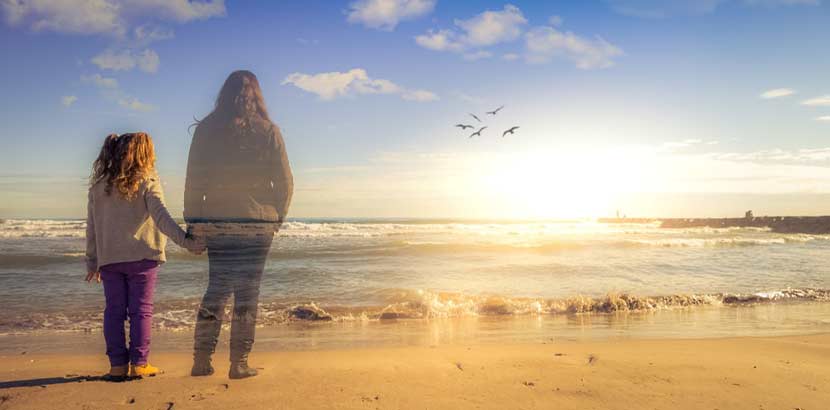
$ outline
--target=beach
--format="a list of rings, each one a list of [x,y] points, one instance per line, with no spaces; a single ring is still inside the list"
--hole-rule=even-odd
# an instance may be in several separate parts
[[[539,343],[515,343],[392,347],[294,351],[255,351],[250,361],[260,369],[259,377],[243,380],[227,380],[226,351],[217,352],[216,375],[197,379],[189,376],[190,356],[186,353],[154,353],[153,361],[167,370],[162,376],[123,383],[84,381],[84,376],[98,374],[108,366],[104,354],[7,354],[0,357],[0,409],[242,409],[265,408],[307,409],[458,409],[462,408],[507,409],[559,408],[570,409],[824,409],[830,400],[830,333],[803,336],[696,339],[656,339],[588,341],[549,340]]]
[[[155,299],[151,361],[167,373],[145,380],[116,384],[95,380],[108,369],[101,328],[104,299],[100,285],[83,282],[83,220],[8,220],[0,225],[0,310],[0,409],[243,409],[260,408],[459,409],[568,408],[579,409],[825,409],[830,397],[830,278],[826,266],[830,235],[786,234],[758,228],[713,228],[665,229],[653,224],[604,224],[589,220],[517,222],[415,220],[306,220],[288,221],[271,247],[262,282],[252,365],[261,368],[258,378],[230,382],[227,377],[229,308],[215,359],[216,376],[190,378],[194,315],[207,282],[207,260],[168,245],[169,261],[162,266]]]

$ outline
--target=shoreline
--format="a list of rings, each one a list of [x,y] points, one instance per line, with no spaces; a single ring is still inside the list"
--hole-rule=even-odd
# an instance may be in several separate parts
[[[578,342],[625,340],[707,339],[729,337],[761,337],[794,336],[819,333],[830,333],[830,303],[816,302],[760,304],[748,306],[702,306],[654,311],[572,314],[528,315],[507,315],[413,319],[334,321],[296,321],[271,325],[260,324],[257,328],[257,351],[294,351],[363,348],[421,347],[435,345],[496,345],[508,343],[542,343],[551,339]],[[98,328],[87,330],[52,330],[0,335],[0,355],[53,352],[62,353],[98,353],[104,350],[102,331]],[[192,345],[193,327],[162,329],[153,329],[153,352],[187,353]],[[226,346],[229,332],[226,321],[219,342],[220,346]]]
[[[498,409],[507,408],[623,409],[642,408],[705,409],[760,409],[786,408],[819,409],[830,400],[830,333],[806,336],[639,340],[573,341],[554,340],[538,343],[473,344],[379,348],[355,348],[309,351],[254,351],[250,363],[262,369],[259,377],[245,380],[227,380],[227,350],[218,351],[215,357],[216,375],[198,379],[189,376],[190,355],[186,353],[153,353],[152,361],[167,372],[154,378],[118,384],[83,380],[83,376],[100,374],[108,368],[104,354],[54,354],[0,355],[0,409],[83,408],[87,409],[138,408],[181,410],[207,408],[243,409],[268,407],[297,409],[338,408],[420,408],[443,409],[474,408]]]

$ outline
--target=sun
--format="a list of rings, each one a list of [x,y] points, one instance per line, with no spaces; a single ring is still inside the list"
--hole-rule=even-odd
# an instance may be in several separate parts
[[[497,166],[490,166],[477,184],[483,195],[492,199],[504,217],[520,219],[544,219],[596,217],[608,215],[614,211],[616,199],[620,194],[639,190],[644,179],[638,161],[613,149],[595,149],[546,150],[507,154]]]

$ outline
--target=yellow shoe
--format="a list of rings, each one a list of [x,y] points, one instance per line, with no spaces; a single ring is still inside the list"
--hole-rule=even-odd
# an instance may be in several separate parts
[[[134,378],[147,377],[152,377],[157,375],[163,373],[160,369],[151,365],[148,363],[143,365],[130,365],[130,372],[129,376]]]

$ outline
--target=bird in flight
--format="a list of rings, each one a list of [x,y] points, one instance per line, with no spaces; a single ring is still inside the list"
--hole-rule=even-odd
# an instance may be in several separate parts
[[[504,108],[504,106],[500,106],[500,107],[492,111],[489,111],[485,113],[491,115],[495,116],[500,110]]]
[[[503,132],[503,133],[502,137],[506,136],[508,133],[512,135],[513,135],[515,130],[521,127],[517,126],[514,126],[509,129]]]
[[[483,126],[485,127],[482,127],[477,131],[473,133],[468,137],[471,138],[476,135],[481,136],[481,132],[485,129],[487,128],[487,126]]]
[[[467,128],[475,128],[471,125],[460,124],[456,124],[455,127],[458,127],[464,130]]]
[[[469,113],[469,115],[476,119],[479,122],[481,122],[480,118],[475,115],[476,114]]]

